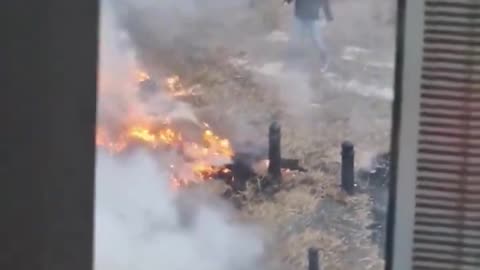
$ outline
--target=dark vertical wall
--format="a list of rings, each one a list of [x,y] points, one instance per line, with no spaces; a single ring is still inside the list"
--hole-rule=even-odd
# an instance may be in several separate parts
[[[395,66],[394,83],[393,87],[394,91],[394,99],[392,109],[391,145],[390,150],[391,155],[390,168],[390,174],[391,176],[389,190],[389,199],[387,211],[387,220],[385,246],[385,270],[392,270],[394,266],[393,264],[394,254],[394,234],[396,223],[398,222],[395,218],[397,203],[397,187],[398,183],[397,178],[399,157],[400,141],[400,125],[402,109],[402,95],[404,70],[404,59],[408,52],[404,45],[405,35],[405,27],[406,22],[405,18],[406,12],[406,4],[407,0],[397,0],[396,23],[396,40],[395,45],[396,49],[395,56]]]
[[[2,68],[0,84],[0,231],[0,269],[31,270],[78,270],[92,269],[94,176],[94,142],[95,124],[98,4],[96,0],[69,1],[65,0],[31,1],[17,0],[1,1],[2,19],[2,49],[0,64]]]

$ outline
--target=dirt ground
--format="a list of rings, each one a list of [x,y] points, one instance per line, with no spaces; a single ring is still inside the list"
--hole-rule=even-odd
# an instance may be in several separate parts
[[[383,269],[383,261],[379,252],[380,247],[371,241],[372,199],[366,194],[347,197],[338,188],[340,145],[342,141],[349,140],[355,143],[357,168],[367,166],[375,154],[389,150],[394,47],[393,0],[331,0],[335,20],[322,29],[331,51],[332,62],[328,71],[323,73],[305,59],[313,58],[307,53],[298,64],[285,57],[290,27],[292,8],[281,5],[280,0],[256,0],[253,6],[233,15],[220,27],[213,18],[189,22],[197,27],[191,33],[177,36],[170,45],[152,47],[153,40],[146,39],[150,26],[131,23],[130,28],[143,28],[143,33],[133,37],[144,53],[141,57],[153,75],[177,74],[186,86],[196,88],[201,95],[185,100],[193,104],[199,118],[207,120],[213,128],[236,143],[254,141],[259,147],[265,144],[268,125],[274,119],[282,123],[282,155],[299,159],[309,172],[285,176],[282,190],[273,199],[254,196],[247,191],[247,200],[241,211],[242,216],[263,225],[269,240],[270,251],[268,264],[276,269],[305,269],[307,247],[314,246],[320,249],[322,270]]]

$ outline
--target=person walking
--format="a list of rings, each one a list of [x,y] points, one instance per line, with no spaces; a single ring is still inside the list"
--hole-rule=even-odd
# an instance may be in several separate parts
[[[333,19],[329,0],[284,0],[285,4],[290,4],[294,2],[294,18],[293,41],[296,42],[300,41],[302,45],[307,38],[319,53],[322,67],[321,68],[323,72],[328,68],[329,60],[328,52],[321,29],[319,26],[320,19],[324,19],[328,22],[332,21]],[[320,15],[320,10],[321,8],[324,14]]]

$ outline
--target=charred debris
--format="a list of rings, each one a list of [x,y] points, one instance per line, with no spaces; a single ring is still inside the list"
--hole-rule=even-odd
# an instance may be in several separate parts
[[[246,191],[248,182],[255,183],[258,191],[273,193],[278,190],[282,180],[282,172],[289,171],[306,172],[307,170],[300,165],[299,159],[285,158],[281,156],[281,127],[278,122],[274,122],[269,126],[268,137],[268,151],[236,151],[230,163],[217,168],[215,175],[209,175],[209,178],[221,180],[228,184],[230,188],[226,193],[226,196]],[[146,100],[162,89],[154,80],[149,78],[139,82],[139,99]],[[268,173],[265,175],[259,175],[254,169],[256,165],[265,161],[268,165]]]
[[[307,172],[307,170],[300,165],[300,160],[293,158],[286,158],[282,156],[281,145],[281,127],[279,123],[275,121],[269,126],[268,133],[268,150],[263,151],[253,150],[239,150],[235,152],[231,163],[221,166],[214,175],[210,175],[209,178],[217,179],[225,182],[230,187],[224,194],[225,197],[231,197],[246,190],[248,183],[254,184],[257,192],[268,195],[272,195],[278,191],[281,187],[283,175],[285,171],[296,172]],[[354,146],[352,142],[346,141],[341,144],[340,156],[341,162],[341,171],[340,184],[341,188],[346,194],[353,195],[356,193],[367,193],[373,197],[374,201],[384,201],[379,196],[384,197],[389,185],[390,173],[390,153],[383,153],[378,155],[374,158],[370,167],[366,169],[362,168],[356,170],[354,162]],[[139,83],[139,98],[146,99],[161,89],[157,83],[151,79],[147,79]],[[260,174],[256,172],[255,166],[265,161],[268,165],[268,169],[266,174]],[[376,215],[382,216],[383,213],[376,213]]]
[[[224,194],[228,197],[235,193],[239,193],[245,191],[249,182],[254,183],[258,192],[263,192],[272,194],[279,190],[282,180],[283,172],[288,171],[307,172],[307,170],[301,166],[299,159],[283,158],[281,155],[281,128],[278,122],[274,122],[269,126],[268,143],[268,152],[259,154],[246,152],[237,152],[234,156],[231,163],[224,166],[227,170],[218,170],[218,173],[212,177],[224,181],[232,188]],[[267,175],[260,175],[254,170],[255,165],[265,161],[268,164]]]

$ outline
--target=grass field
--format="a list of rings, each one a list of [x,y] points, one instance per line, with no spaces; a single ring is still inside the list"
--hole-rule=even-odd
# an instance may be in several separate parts
[[[323,74],[307,61],[312,58],[312,52],[307,52],[298,64],[285,56],[292,12],[291,8],[272,0],[256,0],[253,7],[246,7],[236,10],[224,9],[222,14],[209,14],[182,21],[182,27],[161,28],[170,31],[166,35],[154,34],[158,31],[154,11],[138,10],[129,14],[152,20],[126,20],[142,61],[153,76],[178,75],[186,87],[194,87],[200,95],[184,99],[191,105],[197,117],[210,123],[212,128],[235,143],[253,142],[259,146],[265,145],[268,126],[274,118],[282,124],[282,155],[299,159],[308,172],[285,176],[281,191],[271,198],[256,195],[250,188],[246,193],[239,215],[244,220],[261,224],[266,236],[269,247],[265,262],[276,269],[305,269],[307,247],[314,246],[319,248],[323,270],[379,270],[384,268],[378,245],[371,240],[372,200],[366,193],[348,197],[338,189],[340,143],[348,139],[356,144],[356,167],[368,167],[371,160],[378,153],[388,151],[390,141],[390,126],[393,77],[394,29],[391,6],[394,1],[380,0],[332,0],[335,21],[323,29],[332,57],[330,69]],[[218,181],[207,184],[213,191],[220,193],[224,187]]]

